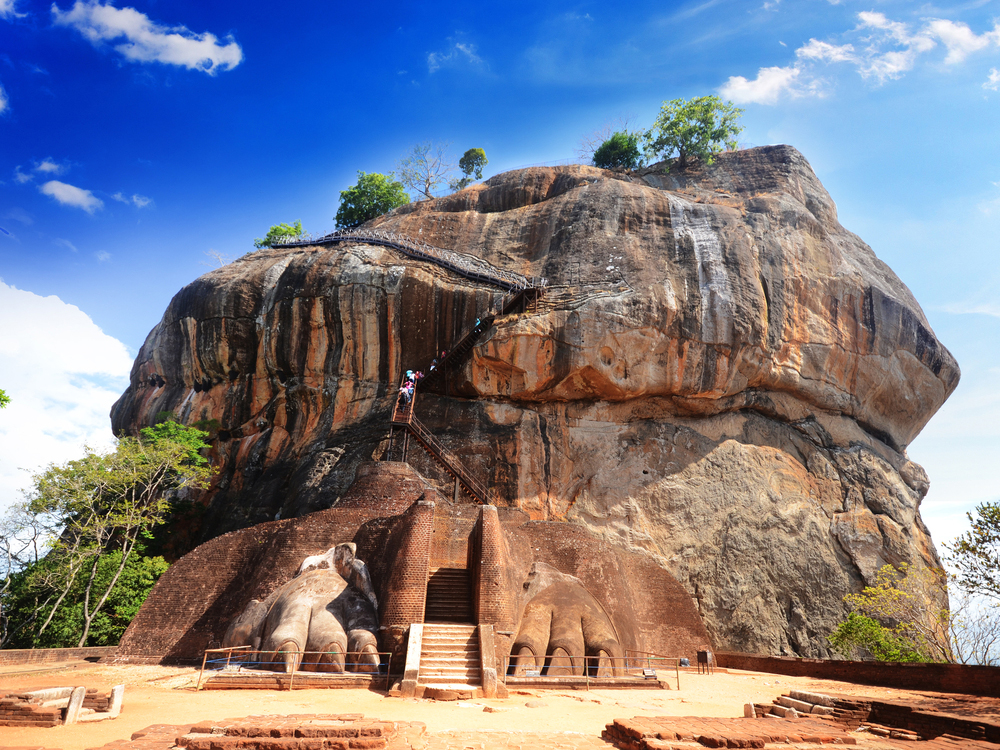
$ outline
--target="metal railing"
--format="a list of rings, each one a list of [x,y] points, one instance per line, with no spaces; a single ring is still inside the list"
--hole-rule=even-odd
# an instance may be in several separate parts
[[[209,649],[205,651],[196,689],[200,690],[206,668],[215,672],[240,673],[251,670],[287,674],[289,678],[288,689],[292,690],[296,673],[321,674],[325,677],[355,677],[370,675],[374,678],[384,676],[386,692],[389,687],[389,662],[392,652],[346,652],[345,657],[345,670],[336,672],[328,671],[314,672],[307,667],[330,665],[329,661],[322,661],[334,655],[330,652],[304,651],[261,651],[249,646]],[[283,656],[295,654],[301,657],[296,668],[289,672]],[[380,662],[377,666],[365,661],[349,661],[350,657],[359,658],[363,653],[377,656]]]
[[[546,278],[525,276],[498,268],[478,257],[436,247],[400,234],[377,229],[352,228],[321,235],[300,235],[286,242],[275,243],[273,247],[289,247],[331,244],[351,241],[390,247],[410,257],[431,262],[473,280],[484,282],[501,288],[509,292],[546,286],[548,282]]]
[[[676,690],[680,689],[679,673],[680,657],[670,657],[650,652],[627,650],[625,656],[576,656],[561,654],[557,655],[551,654],[545,655],[542,666],[538,666],[538,656],[534,665],[512,665],[512,656],[506,655],[503,661],[503,679],[506,685],[508,677],[524,677],[543,681],[550,680],[555,681],[573,677],[584,680],[589,691],[591,681],[613,679],[617,677],[659,679],[658,671],[672,671],[676,684]],[[558,659],[558,663],[553,663],[553,659]]]

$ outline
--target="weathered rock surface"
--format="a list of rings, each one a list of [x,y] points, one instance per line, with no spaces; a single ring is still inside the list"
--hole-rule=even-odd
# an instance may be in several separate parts
[[[449,197],[412,204],[378,220],[378,226],[485,259],[505,269],[546,277],[552,286],[535,312],[499,319],[449,384],[453,398],[423,394],[416,412],[438,437],[504,497],[536,518],[583,523],[613,542],[655,553],[696,599],[718,649],[826,654],[825,637],[843,614],[842,595],[858,588],[884,563],[939,564],[917,508],[929,485],[924,471],[906,458],[905,448],[957,385],[960,370],[938,341],[908,289],[859,238],[840,226],[832,200],[798,151],[781,145],[723,155],[714,166],[674,176],[653,168],[629,177],[587,167],[536,168],[506,173]],[[360,461],[383,455],[389,414],[402,370],[425,367],[487,311],[498,292],[383,248],[355,244],[259,251],[202,277],[179,292],[137,356],[130,387],[111,412],[115,430],[135,431],[166,409],[191,422],[216,419],[215,459],[221,474],[206,496],[201,539],[275,517],[302,514],[337,504]],[[425,476],[438,477],[436,466],[414,455],[412,462]]]

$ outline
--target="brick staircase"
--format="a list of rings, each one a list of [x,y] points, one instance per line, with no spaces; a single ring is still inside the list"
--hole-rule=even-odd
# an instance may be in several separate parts
[[[475,625],[437,624],[424,623],[423,630],[418,684],[439,689],[476,690],[481,686],[481,662],[478,633]]]
[[[470,624],[473,618],[469,577],[466,569],[440,567],[431,569],[429,573],[425,613],[425,622],[434,623],[451,623]]]

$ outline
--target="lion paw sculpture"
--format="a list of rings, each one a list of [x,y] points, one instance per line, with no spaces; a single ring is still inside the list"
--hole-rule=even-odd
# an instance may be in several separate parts
[[[247,645],[269,656],[264,660],[288,672],[305,671],[342,672],[346,669],[358,672],[378,672],[379,666],[376,633],[378,629],[377,603],[366,566],[354,557],[354,544],[341,544],[324,554],[306,559],[293,579],[279,588],[264,601],[253,600],[231,624],[223,641],[223,647]]]
[[[544,670],[547,675],[583,675],[585,670],[592,676],[618,676],[624,673],[622,660],[623,652],[614,624],[603,608],[577,578],[563,573],[544,563],[536,562],[524,583],[522,593],[523,614],[511,652],[511,664],[513,675],[524,675],[527,670]]]

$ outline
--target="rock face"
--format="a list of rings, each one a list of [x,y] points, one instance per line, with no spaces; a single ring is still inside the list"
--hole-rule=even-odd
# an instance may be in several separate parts
[[[422,394],[416,410],[422,421],[507,501],[535,518],[585,524],[608,542],[653,553],[695,598],[717,649],[826,655],[826,636],[843,614],[842,596],[861,587],[883,563],[940,564],[917,508],[929,485],[923,469],[908,460],[904,449],[956,387],[960,372],[950,353],[938,342],[908,289],[859,238],[839,225],[834,204],[799,152],[780,145],[723,155],[713,166],[673,175],[657,167],[626,176],[580,165],[508,172],[448,197],[411,204],[376,221],[379,227],[484,259],[499,268],[547,278],[551,287],[533,312],[499,318],[447,384],[451,396]],[[200,539],[280,516],[299,515],[337,505],[360,462],[384,455],[391,404],[403,370],[422,368],[486,314],[499,291],[383,248],[359,243],[259,251],[202,277],[180,291],[138,354],[129,388],[112,410],[113,429],[133,432],[170,410],[188,423],[212,419],[218,479],[206,495]],[[444,478],[430,462],[411,454],[411,463],[426,476]]]

